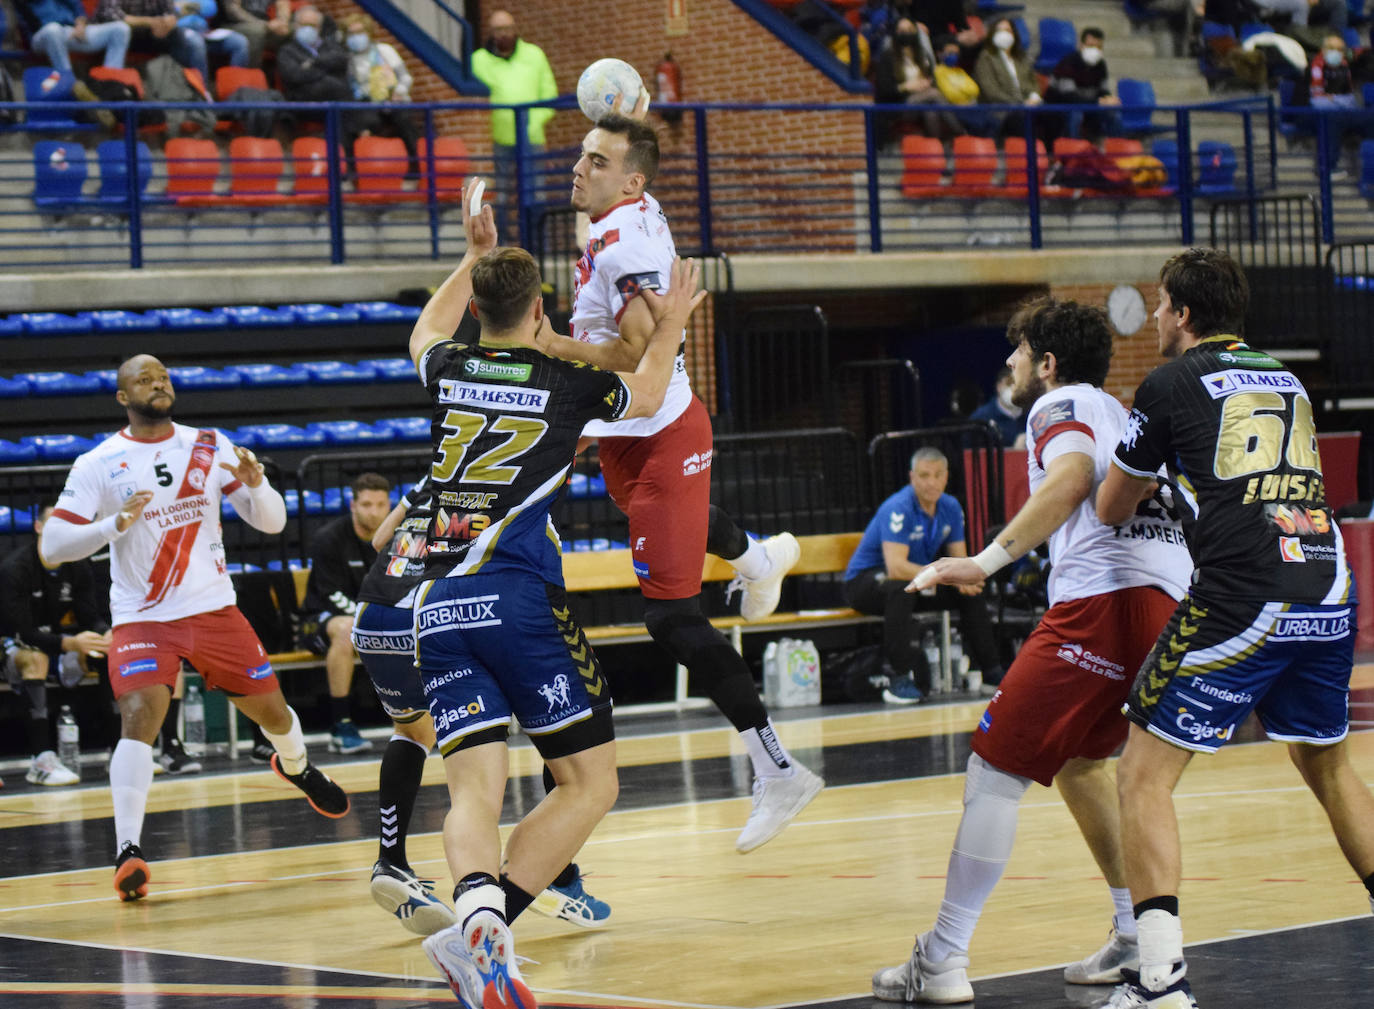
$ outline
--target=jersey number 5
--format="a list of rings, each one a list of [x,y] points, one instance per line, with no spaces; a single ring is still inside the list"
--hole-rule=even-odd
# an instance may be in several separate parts
[[[1284,415],[1288,406],[1284,396],[1276,392],[1236,393],[1225,400],[1220,421],[1213,473],[1220,479],[1227,480],[1275,469],[1283,458],[1293,468],[1319,472],[1320,462],[1311,405],[1305,397],[1297,396],[1293,401],[1291,433]]]
[[[506,436],[504,440],[476,457],[463,470],[460,478],[463,483],[482,483],[508,485],[514,482],[520,471],[520,466],[504,465],[525,453],[536,444],[548,429],[547,422],[526,418],[503,416],[491,420],[483,414],[448,409],[442,427],[449,432],[438,445],[439,457],[431,472],[436,483],[445,483],[451,480],[473,444],[484,431]]]

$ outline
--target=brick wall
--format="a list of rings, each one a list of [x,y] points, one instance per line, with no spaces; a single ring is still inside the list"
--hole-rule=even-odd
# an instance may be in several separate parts
[[[1125,337],[1117,335],[1112,363],[1104,388],[1129,406],[1137,387],[1146,374],[1165,360],[1158,353],[1155,326],[1152,315],[1158,304],[1157,286],[1153,284],[1136,285],[1145,299],[1148,318],[1144,326],[1136,333]],[[1057,298],[1104,306],[1112,285],[1095,284],[1091,285],[1051,285],[1050,293]]]

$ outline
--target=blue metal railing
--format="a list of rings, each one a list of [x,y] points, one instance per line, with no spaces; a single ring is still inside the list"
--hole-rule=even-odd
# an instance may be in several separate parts
[[[911,164],[898,143],[881,150],[875,140],[884,119],[919,112],[920,107],[765,103],[699,103],[668,106],[692,117],[690,129],[665,132],[662,171],[652,187],[684,248],[723,252],[884,251],[945,248],[980,243],[1038,248],[1141,240],[1192,243],[1198,204],[1219,196],[1254,196],[1275,189],[1275,118],[1271,102],[1246,99],[1157,109],[1173,123],[1172,194],[1142,198],[1049,187],[1033,140],[1048,120],[1063,121],[1076,107],[969,107],[980,118],[1007,112],[1023,114],[1026,186],[1019,194],[1001,185],[979,194],[962,190],[946,171],[933,188],[904,185]],[[326,157],[324,198],[312,202],[236,201],[225,192],[231,173],[222,168],[214,200],[178,202],[166,194],[164,168],[139,198],[137,118],[151,103],[108,104],[124,122],[124,200],[100,203],[91,193],[97,181],[97,159],[88,158],[88,184],[69,206],[36,206],[33,151],[0,151],[0,261],[15,270],[41,263],[141,266],[274,259],[339,263],[401,257],[439,260],[460,253],[463,243],[452,164],[440,165],[430,142],[419,181],[399,181],[396,199],[361,200],[339,159]],[[565,145],[534,153],[523,143],[527,106],[517,106],[518,170],[510,179],[492,178],[495,165],[489,154],[472,154],[468,171],[490,177],[500,205],[503,240],[529,241],[534,221],[550,208],[566,206],[575,148]],[[323,120],[324,150],[337,150],[347,105],[220,103],[217,112],[262,108]],[[840,139],[830,150],[769,142],[751,126],[781,112],[797,117],[798,135],[815,136],[815,119]],[[1221,189],[1208,180],[1217,166],[1198,164],[1194,137],[1236,137],[1233,179]],[[483,127],[491,105],[473,102],[410,104],[431,139],[453,113],[480,114]],[[557,109],[549,136],[573,138],[587,128],[570,99],[543,104]],[[1332,196],[1329,180],[1314,177],[1329,238]],[[14,108],[86,110],[91,104],[48,103]],[[103,220],[53,231],[53,219],[67,223],[95,213]],[[283,174],[282,196],[292,193],[290,171]],[[485,148],[485,136],[468,136],[474,149]],[[1009,160],[998,153],[999,179]]]

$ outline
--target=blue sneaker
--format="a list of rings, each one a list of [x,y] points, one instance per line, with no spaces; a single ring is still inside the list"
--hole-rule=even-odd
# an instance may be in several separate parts
[[[551,885],[540,893],[530,905],[533,909],[550,917],[560,919],[585,928],[598,928],[606,925],[611,915],[610,905],[586,892],[581,874],[574,863],[575,879],[566,886]]]
[[[344,719],[334,724],[331,730],[330,739],[328,746],[329,751],[344,754],[352,754],[371,750],[371,744],[361,736],[354,722],[350,719]]]
[[[883,698],[886,703],[897,705],[912,705],[920,703],[924,698],[924,694],[917,685],[913,676],[908,675],[892,679],[882,693]]]
[[[377,904],[396,917],[404,928],[419,935],[428,936],[456,924],[455,913],[433,894],[433,881],[418,878],[413,872],[383,860],[378,860],[373,867],[370,884],[371,895]]]

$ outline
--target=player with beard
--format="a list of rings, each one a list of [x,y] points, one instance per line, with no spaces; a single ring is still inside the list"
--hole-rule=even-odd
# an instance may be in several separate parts
[[[113,626],[108,673],[121,716],[121,736],[109,765],[116,840],[115,888],[122,901],[144,898],[151,873],[139,845],[153,767],[152,744],[159,733],[183,659],[193,664],[210,688],[223,690],[241,712],[258,724],[276,749],[270,763],[277,774],[302,790],[315,810],[334,819],[347,813],[350,801],[342,789],[309,762],[299,720],[286,703],[262,645],[239,609],[226,565],[220,522],[220,501],[225,496],[245,521],[266,533],[280,533],[286,522],[285,504],[251,451],[233,444],[217,429],[194,429],[171,421],[176,396],[166,368],[154,356],[140,355],[125,361],[118,370],[116,400],[126,411],[129,425],[76,459],[54,511],[42,530],[39,550],[48,565],[78,560],[110,546]]]
[[[1109,367],[1113,339],[1104,314],[1096,308],[1044,298],[1020,309],[1008,325],[1014,402],[1026,411],[1030,498],[989,547],[973,558],[940,558],[914,578],[908,592],[936,584],[976,585],[1048,538],[1052,568],[1048,609],[1017,655],[974,732],[966,777],[963,813],[950,856],[944,897],[932,930],[918,935],[908,963],[875,972],[872,991],[882,1000],[947,1004],[973,1001],[968,950],[977,921],[1011,854],[1021,799],[1032,780],[1046,786],[1055,781],[1108,885],[1114,906],[1114,927],[1106,945],[1092,956],[1065,969],[1066,981],[1093,985],[1121,979],[1121,968],[1136,963],[1135,929],[1122,859],[1115,785],[1105,762],[1126,737],[1127,723],[1120,713],[1130,682],[1187,586],[1192,566],[1179,525],[1152,499],[1116,528],[1097,521],[1092,494],[1107,473],[1128,414],[1119,402],[1101,388]]]

